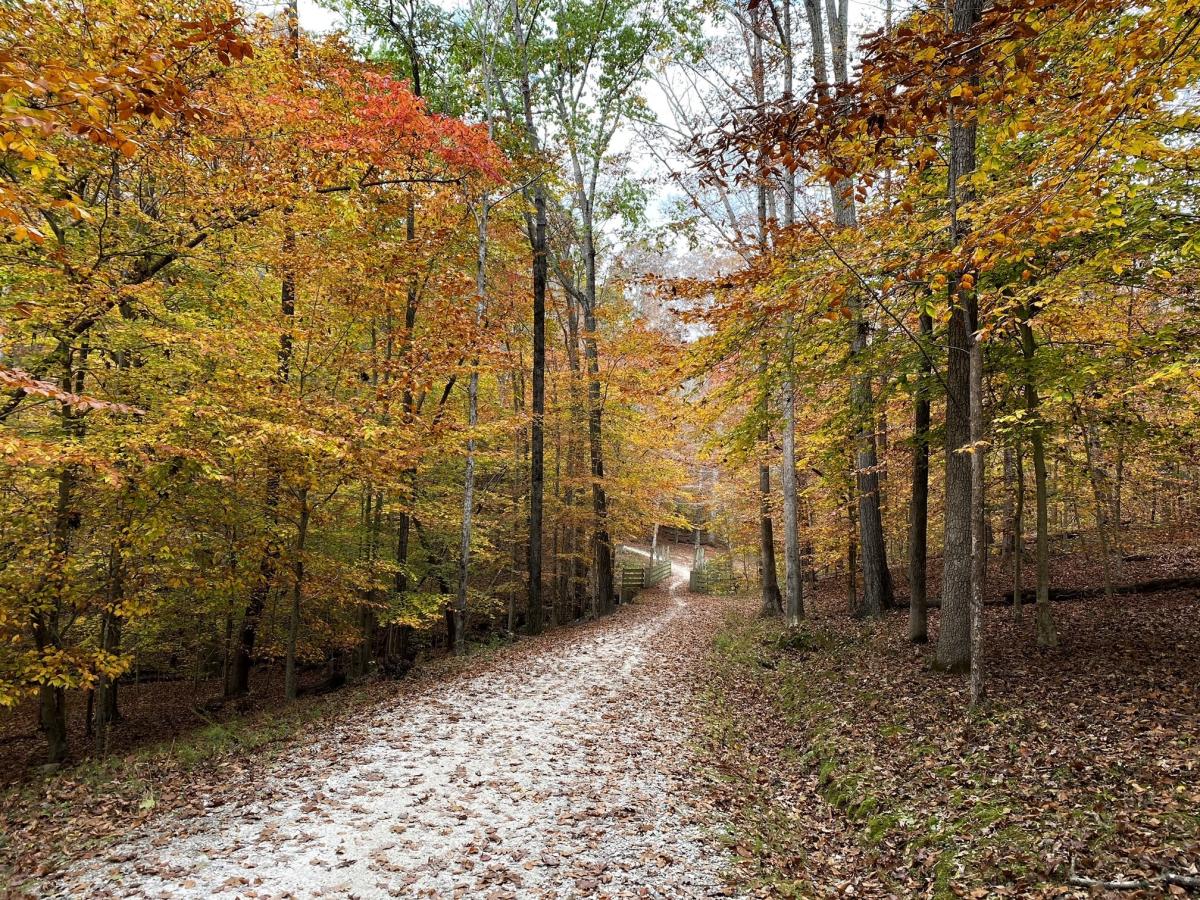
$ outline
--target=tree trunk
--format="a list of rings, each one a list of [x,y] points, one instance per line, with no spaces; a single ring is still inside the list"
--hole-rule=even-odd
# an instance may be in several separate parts
[[[786,620],[789,627],[797,627],[804,616],[802,570],[798,526],[798,492],[795,445],[796,413],[792,316],[788,314],[784,322],[786,349],[785,356],[786,370],[784,384],[784,430],[781,472],[783,499],[785,564],[786,582]],[[792,51],[790,1],[783,0],[783,21],[779,36],[783,59],[783,91],[785,99],[791,99],[794,85],[794,64]],[[783,177],[783,226],[791,229],[795,218],[795,177],[788,169]]]
[[[1085,451],[1085,462],[1092,491],[1095,510],[1096,526],[1102,570],[1105,598],[1110,601],[1113,596],[1113,581],[1111,571],[1111,554],[1107,519],[1109,508],[1096,458],[1099,444],[1093,424],[1086,421],[1081,410],[1076,407],[1075,414],[1079,424],[1081,438]]]
[[[863,581],[862,601],[854,613],[858,617],[878,617],[894,603],[892,581],[888,567],[882,522],[878,460],[870,415],[871,400],[869,378],[859,377],[853,389],[858,393],[852,404],[856,409],[860,429],[857,437],[856,472]],[[859,321],[855,329],[860,332],[854,355],[860,355],[865,349],[865,322],[859,309]]]
[[[765,617],[780,616],[783,611],[783,601],[778,581],[772,514],[770,474],[770,463],[765,461],[759,463],[759,501],[760,577],[762,596],[761,614]],[[749,44],[752,92],[756,103],[761,106],[765,101],[765,74],[763,62],[763,46],[760,20],[765,11],[761,6],[750,12],[751,34]],[[759,434],[762,454],[770,455],[769,397],[771,392],[768,380],[768,355],[765,341],[760,349],[762,355],[759,366],[761,401],[760,413],[763,419]],[[768,240],[768,189],[765,180],[760,180],[755,189],[757,241],[760,252],[766,252]]]
[[[108,595],[106,607],[101,616],[100,629],[100,649],[106,654],[114,656],[119,655],[121,643],[122,621],[116,610],[124,594],[125,570],[125,538],[115,539],[110,550]],[[109,726],[119,721],[117,681],[102,673],[97,681],[93,699],[94,703],[93,734],[96,751],[103,756],[107,751]],[[132,513],[127,513],[125,520],[125,533],[132,523]]]
[[[540,181],[535,190],[535,216],[533,250],[533,327],[531,465],[529,546],[528,631],[532,634],[540,633],[543,625],[542,572],[542,551],[544,472],[545,363],[545,329],[547,262],[547,222],[545,198]]]
[[[933,327],[932,316],[924,311],[920,317],[920,337],[922,344],[923,363],[916,389],[914,407],[914,425],[910,519],[909,573],[910,595],[909,638],[914,643],[928,642],[927,587],[928,500],[930,406],[930,379],[933,368],[928,354],[931,349]]]
[[[1034,368],[1036,347],[1031,321],[1035,309],[1030,305],[1019,323],[1024,369],[1024,389],[1026,409],[1031,426],[1030,440],[1035,482],[1036,576],[1036,632],[1038,645],[1046,648],[1058,646],[1058,639],[1049,597],[1049,504],[1044,443],[1044,424],[1041,420],[1039,399]]]
[[[950,279],[949,296],[952,311],[947,334],[948,361],[947,372],[945,527],[941,623],[934,668],[959,673],[969,670],[971,658],[972,554],[972,512],[974,508],[971,456],[962,449],[970,442],[971,364],[971,332],[977,327],[976,296],[972,287],[963,288],[963,272]],[[969,227],[957,214],[967,197],[966,180],[975,169],[976,127],[973,121],[964,121],[952,115],[950,130],[950,160],[948,187],[951,216],[950,247],[957,248]],[[956,35],[971,31],[980,16],[980,0],[954,0],[953,24]]]
[[[584,345],[589,379],[588,388],[588,429],[591,464],[593,509],[595,519],[593,545],[597,600],[602,614],[611,611],[613,595],[613,573],[612,552],[608,529],[608,507],[604,479],[604,465],[602,435],[602,401],[596,333],[597,324],[594,308],[594,273],[595,259],[593,246],[588,252],[592,302],[584,307]]]
[[[804,616],[798,533],[797,488],[795,466],[795,398],[792,379],[790,373],[785,380],[783,401],[785,414],[783,442],[782,479],[784,512],[786,584],[786,622],[789,627],[797,627]],[[789,351],[788,367],[790,371],[791,364]]]
[[[863,578],[862,601],[852,600],[851,613],[857,617],[877,617],[894,603],[892,582],[888,566],[881,512],[878,460],[871,415],[872,395],[869,377],[857,372],[851,379],[850,402],[855,432],[855,454],[854,465]],[[848,84],[848,49],[849,29],[847,0],[826,0],[824,17],[827,21],[831,64],[835,83],[840,86]],[[814,81],[820,94],[827,98],[829,84],[821,8],[818,0],[804,0],[811,38]],[[840,228],[858,228],[850,181],[844,179],[829,185],[834,224]],[[861,294],[852,291],[849,300],[854,326],[850,347],[850,366],[852,370],[868,345],[869,327]]]
[[[1010,564],[1014,546],[1014,503],[1015,499],[1014,482],[1014,469],[1013,448],[1011,442],[1005,444],[1002,459],[1002,491],[1000,563],[1002,568]]]
[[[311,511],[307,488],[303,488],[297,493],[300,507],[293,564],[291,602],[289,616],[285,665],[285,699],[290,702],[298,697],[297,680],[297,646],[301,615],[301,606],[305,568],[304,557]]]
[[[545,320],[548,258],[546,201],[543,183],[540,179],[534,183],[533,198],[535,211],[532,223],[525,217],[532,256],[533,331],[532,338],[532,411],[530,445],[530,489],[528,555],[527,628],[532,635],[540,632],[543,625],[542,569],[544,472],[545,354]],[[520,51],[520,89],[527,141],[533,154],[538,153],[538,141],[535,123],[525,33],[517,0],[512,0],[512,20]]]
[[[782,611],[782,599],[777,577],[770,494],[770,465],[762,462],[759,466],[760,525],[759,533],[760,541],[760,560],[762,599],[761,614],[765,617],[772,617],[780,615]],[[763,440],[768,440],[767,434],[763,434]],[[765,424],[763,430],[767,431]]]
[[[466,649],[465,640],[465,628],[468,607],[469,566],[474,507],[476,448],[474,433],[478,422],[478,391],[479,377],[476,363],[472,369],[468,384],[468,428],[469,432],[463,486],[462,516],[457,567],[456,595],[452,615],[452,650],[457,655],[463,655]]]
[[[464,481],[459,551],[457,563],[457,583],[452,625],[452,650],[457,655],[464,655],[466,648],[465,640],[470,566],[470,557],[475,499],[476,449],[475,430],[478,424],[478,391],[479,383],[478,358],[473,362],[468,384],[468,434]],[[487,302],[487,281],[488,227],[490,200],[486,195],[481,198],[478,219],[476,275],[476,299],[475,322],[477,328],[482,324]],[[535,437],[540,438],[540,431],[535,424]]]
[[[1023,591],[1024,533],[1024,500],[1025,486],[1023,452],[1023,446],[1018,438],[1013,449],[1015,487],[1014,493],[1012,533],[1013,539],[1012,572],[1013,582],[1014,618],[1019,622],[1023,616],[1022,596]]]
[[[969,426],[972,451],[970,455],[972,500],[971,529],[970,674],[970,705],[975,708],[983,699],[985,692],[983,677],[983,607],[986,584],[987,558],[986,510],[984,501],[985,453],[983,414],[983,367],[982,338],[976,333],[970,336],[970,395]]]
[[[857,560],[857,531],[858,519],[856,507],[856,495],[852,482],[847,491],[848,532],[847,537],[847,609],[852,614],[858,609]]]
[[[947,370],[945,525],[941,620],[935,666],[945,671],[964,672],[969,666],[969,613],[971,570],[971,530],[972,488],[970,455],[963,451],[970,438],[969,408],[970,398],[969,332],[968,311],[962,303],[955,303],[947,334],[949,356]]]
[[[578,306],[572,294],[568,292],[564,299],[567,315],[567,356],[571,382],[571,425],[568,437],[568,473],[567,506],[570,519],[571,571],[570,578],[573,607],[578,618],[587,614],[587,600],[588,568],[582,549],[584,545],[584,532],[582,524],[578,519],[576,484],[584,469],[583,449],[579,438],[585,417],[582,384],[582,368],[579,352],[579,325]],[[591,613],[594,618],[599,612],[592,603]]]

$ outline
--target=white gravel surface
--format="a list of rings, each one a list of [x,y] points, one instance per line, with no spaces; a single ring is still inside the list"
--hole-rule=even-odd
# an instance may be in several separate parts
[[[477,675],[452,678],[390,710],[378,709],[286,754],[252,795],[192,817],[168,812],[103,856],[61,875],[50,896],[203,898],[212,897],[462,897],[467,898],[638,897],[685,898],[723,896],[724,856],[714,846],[713,831],[688,804],[686,691],[658,644],[671,628],[685,620],[690,599],[678,589],[683,573],[678,565],[670,591],[647,610],[623,612],[604,626],[566,635],[540,655],[500,659]]]

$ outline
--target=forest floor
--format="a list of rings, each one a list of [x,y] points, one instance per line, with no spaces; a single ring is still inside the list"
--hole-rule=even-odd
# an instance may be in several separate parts
[[[1071,885],[1071,877],[1156,879],[1165,871],[1194,877],[1200,857],[1200,591],[1185,588],[1054,603],[1061,645],[1049,651],[1035,647],[1031,606],[1017,622],[1011,607],[987,606],[986,705],[968,715],[966,679],[930,672],[931,647],[908,644],[905,609],[874,623],[847,620],[842,579],[825,578],[806,599],[809,618],[798,632],[755,617],[757,600],[689,596],[680,553],[671,585],[648,591],[610,617],[460,658],[432,660],[401,682],[371,682],[297,704],[288,712],[246,716],[161,745],[80,765],[0,791],[0,880],[15,896],[158,897],[783,897],[1142,897],[1184,892],[1178,886],[1116,892]],[[1118,584],[1200,572],[1200,550],[1157,534],[1149,551],[1127,553]],[[1068,544],[1054,559],[1052,584],[1066,589],[1097,585],[1094,555]],[[1005,578],[996,570],[991,601],[1000,600]]]
[[[829,578],[808,599],[808,621],[791,634],[777,621],[730,619],[719,635],[706,697],[709,760],[732,834],[739,881],[757,895],[791,897],[1143,897],[1186,894],[1185,888],[1157,883],[1165,872],[1196,879],[1200,866],[1200,591],[1187,589],[1054,603],[1060,646],[1050,651],[1036,647],[1032,606],[1016,621],[1011,607],[987,606],[985,661],[987,702],[968,715],[967,679],[930,672],[933,645],[915,646],[907,641],[907,609],[894,610],[878,622],[851,622],[845,616],[844,584]],[[1163,545],[1124,565],[1121,583],[1195,571],[1196,549]],[[1100,578],[1094,558],[1078,552],[1056,559],[1053,585],[1066,587],[1095,586]],[[1139,891],[1072,885],[1072,876],[1103,881],[1144,880],[1155,884]],[[1004,587],[1002,572],[992,578],[996,601]],[[936,640],[939,615],[931,612],[930,638]]]
[[[22,819],[17,808],[3,810],[10,828],[8,854],[28,878],[23,889],[33,896],[142,897],[625,897],[707,897],[727,895],[719,833],[695,783],[690,700],[701,681],[713,635],[730,603],[680,592],[687,571],[678,565],[670,586],[646,592],[610,619],[526,641],[446,677],[288,740],[265,761],[234,753],[198,771],[146,776],[142,801],[111,800],[94,784],[68,787],[60,776],[36,802],[43,812]]]

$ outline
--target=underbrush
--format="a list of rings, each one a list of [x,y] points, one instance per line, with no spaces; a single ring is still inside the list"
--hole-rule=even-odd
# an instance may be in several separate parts
[[[1029,619],[1016,624],[1009,609],[988,609],[987,705],[968,716],[965,679],[928,671],[929,649],[910,646],[901,612],[875,623],[854,623],[839,617],[820,618],[790,632],[777,621],[730,620],[717,638],[712,656],[713,678],[703,702],[708,757],[719,796],[734,826],[732,848],[750,881],[773,896],[975,896],[1070,896],[1069,870],[1097,878],[1154,877],[1164,871],[1193,872],[1200,864],[1200,758],[1197,733],[1200,670],[1194,650],[1200,631],[1195,595],[1177,591],[1128,601],[1057,604],[1062,647],[1052,652],[1037,651]]]

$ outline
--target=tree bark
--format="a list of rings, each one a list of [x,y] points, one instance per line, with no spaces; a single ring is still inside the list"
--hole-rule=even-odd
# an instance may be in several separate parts
[[[787,590],[786,595],[786,620],[788,627],[797,627],[804,616],[801,564],[799,550],[798,529],[797,492],[795,465],[795,397],[790,375],[785,381],[783,402],[785,414],[783,444],[782,481],[784,505],[785,556]],[[789,369],[791,365],[789,348],[788,363]]]
[[[543,183],[539,178],[533,185],[534,218],[526,223],[532,256],[532,282],[533,316],[531,384],[532,390],[532,410],[530,444],[530,487],[528,553],[527,629],[532,634],[540,633],[543,626],[542,548],[543,542],[545,389],[545,320],[548,259],[546,201]],[[512,0],[513,25],[520,52],[520,89],[527,141],[534,155],[538,152],[538,140],[535,126],[525,31],[520,16],[518,0]]]
[[[543,628],[542,561],[544,474],[545,369],[546,352],[545,335],[547,271],[547,222],[545,197],[540,182],[534,192],[535,216],[533,251],[533,336],[531,454],[529,557],[528,629],[531,634],[538,634]]]
[[[759,466],[760,525],[759,533],[760,541],[760,560],[762,599],[761,614],[765,617],[772,617],[780,615],[782,611],[782,599],[777,577],[770,493],[770,465],[762,462]],[[769,435],[764,433],[762,437],[764,442],[769,441]],[[765,424],[762,431],[767,432]]]
[[[595,286],[595,254],[593,241],[586,239],[587,249],[589,293],[593,299],[584,309],[584,346],[589,380],[588,387],[588,429],[591,464],[593,509],[595,519],[593,545],[597,599],[601,613],[611,612],[613,597],[613,573],[612,552],[608,528],[608,506],[604,480],[604,461],[602,439],[602,402],[596,333],[597,323],[594,306]]]
[[[954,276],[949,286],[951,316],[947,334],[948,363],[947,372],[945,525],[941,623],[934,668],[954,672],[965,672],[970,668],[971,654],[972,542],[973,493],[970,455],[962,450],[970,442],[971,364],[971,334],[977,323],[975,290],[962,288],[962,274]],[[966,198],[965,187],[959,183],[975,170],[976,125],[952,114],[950,130],[950,160],[948,188],[951,216],[951,248],[957,248],[967,230],[967,224],[959,219],[958,210]],[[980,0],[954,0],[953,26],[956,36],[971,31],[980,16]]]
[[[308,499],[308,488],[303,488],[298,492],[299,514],[295,547],[295,557],[293,561],[291,601],[289,616],[285,665],[285,699],[290,702],[295,700],[298,695],[297,662],[297,648],[300,623],[303,586],[305,574],[305,555],[311,509]]]
[[[1015,487],[1014,492],[1012,533],[1013,541],[1012,570],[1013,588],[1014,618],[1020,621],[1023,616],[1022,598],[1023,586],[1024,542],[1024,500],[1025,486],[1023,445],[1018,438],[1013,449]]]
[[[932,315],[923,311],[920,316],[920,339],[922,343],[923,364],[915,392],[910,526],[909,569],[910,597],[909,636],[913,643],[926,643],[928,639],[927,587],[929,433],[931,416],[930,405],[930,380],[932,369],[929,354],[932,342],[933,326]]]
[[[1049,597],[1049,504],[1044,443],[1044,424],[1041,420],[1039,398],[1034,367],[1035,363],[1036,345],[1031,322],[1035,309],[1029,305],[1019,324],[1023,355],[1025,403],[1031,429],[1030,440],[1035,482],[1036,597],[1035,606],[1037,642],[1039,646],[1048,648],[1057,646],[1058,639]]]
[[[985,692],[983,676],[983,606],[986,585],[987,553],[986,512],[984,503],[985,451],[983,413],[983,367],[982,338],[976,333],[970,336],[970,417],[972,506],[971,515],[971,540],[970,667],[970,705],[975,707],[982,702]]]
[[[789,627],[797,627],[804,616],[802,568],[798,526],[798,488],[796,470],[795,434],[796,428],[796,406],[794,372],[793,320],[790,312],[784,320],[785,338],[784,421],[783,455],[781,466],[783,498],[785,566],[787,591],[786,602],[786,620]],[[783,0],[783,21],[778,28],[783,59],[783,94],[789,100],[793,94],[794,80],[791,28],[790,0]],[[783,177],[783,226],[789,229],[795,224],[795,176],[789,169]]]
[[[1094,502],[1097,534],[1102,567],[1103,581],[1106,598],[1112,600],[1113,580],[1111,570],[1111,553],[1107,518],[1110,507],[1105,492],[1097,460],[1099,442],[1094,426],[1077,407],[1075,411],[1085,452],[1085,462]]]
[[[760,579],[762,596],[761,615],[765,617],[780,616],[783,611],[783,600],[778,581],[772,514],[770,462],[764,461],[759,463],[759,509]],[[751,86],[755,103],[761,106],[765,101],[765,71],[764,67],[761,17],[764,11],[763,6],[750,11],[748,49],[751,72]],[[758,434],[763,454],[770,454],[770,427],[769,423],[770,391],[768,375],[768,353],[765,340],[761,347],[761,358],[759,367],[761,398],[760,413],[763,421]],[[757,240],[759,251],[765,254],[768,241],[768,187],[765,179],[760,179],[755,189]]]
[[[100,629],[100,648],[107,654],[116,655],[120,652],[122,632],[122,621],[116,610],[124,596],[126,567],[125,556],[129,541],[129,530],[132,525],[133,515],[131,509],[127,509],[124,516],[123,527],[110,548],[109,561],[109,571],[106,606],[101,616]],[[94,695],[94,716],[91,720],[96,751],[103,756],[107,751],[109,726],[119,721],[118,696],[118,682],[104,673],[97,680]]]

